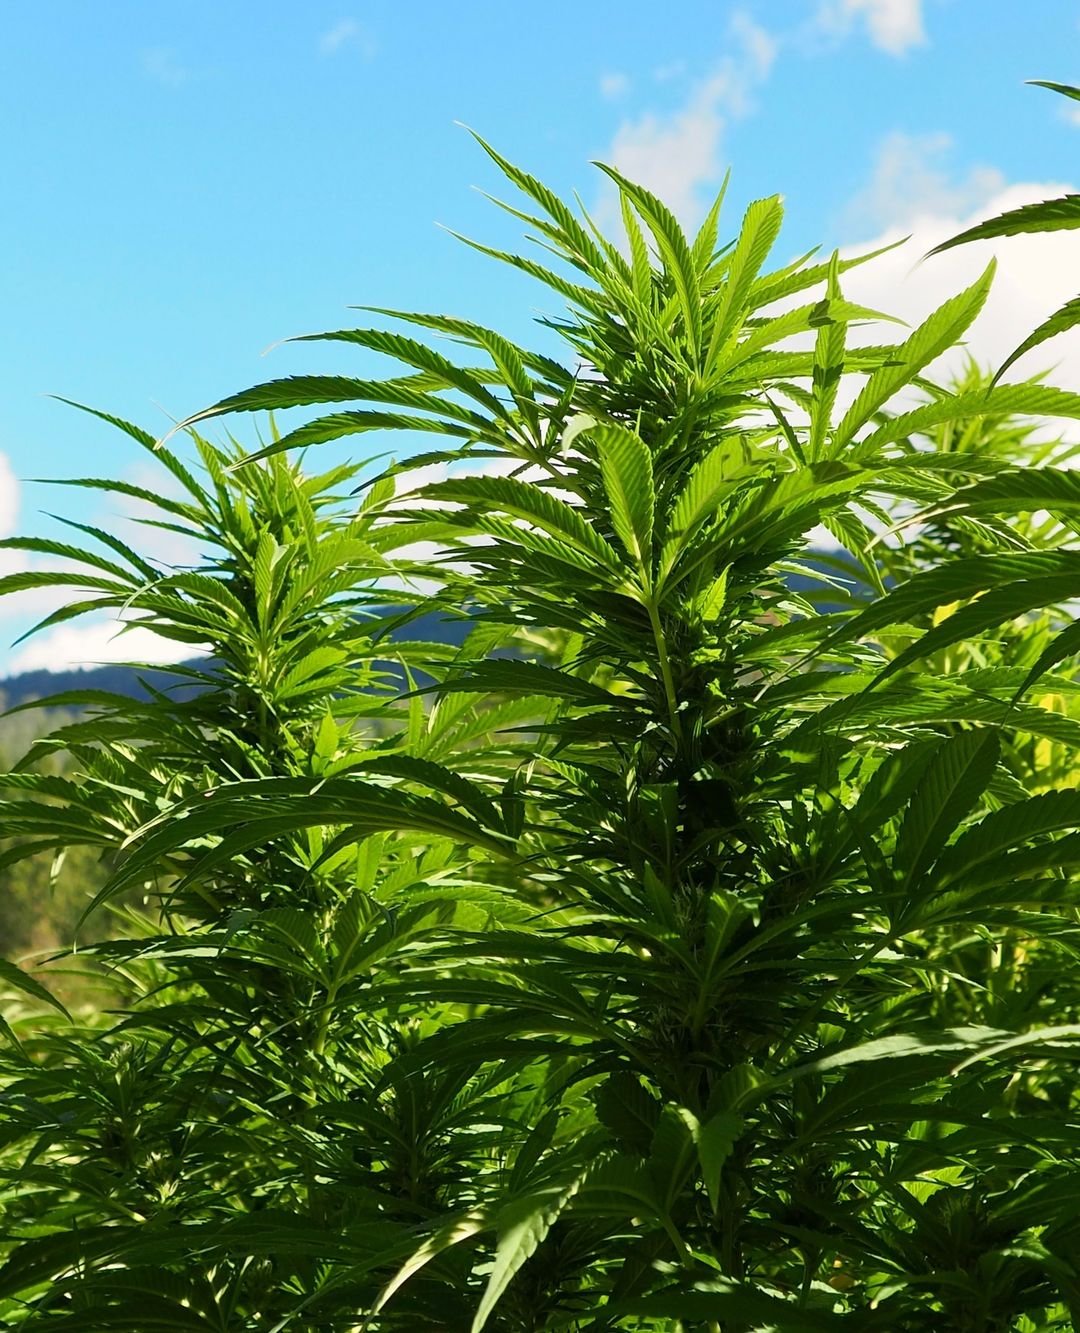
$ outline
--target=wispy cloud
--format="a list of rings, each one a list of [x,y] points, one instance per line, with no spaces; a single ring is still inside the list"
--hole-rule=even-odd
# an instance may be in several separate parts
[[[615,100],[626,95],[630,88],[630,79],[625,73],[617,72],[610,72],[603,75],[600,80],[599,86],[601,94],[606,100]]]
[[[895,56],[903,55],[912,48],[926,43],[927,38],[923,21],[922,0],[821,0],[816,17],[818,28],[838,36],[844,36],[857,26],[864,25],[871,42],[880,49]]]
[[[359,51],[366,60],[372,58],[375,53],[375,43],[368,29],[354,18],[343,18],[322,33],[318,40],[319,52],[325,56],[332,56],[348,48]]]
[[[186,84],[192,79],[192,70],[184,64],[174,49],[169,47],[156,47],[145,50],[141,53],[141,62],[143,73],[153,81],[164,87],[176,89]]]
[[[906,227],[920,218],[928,216],[960,216],[984,207],[990,198],[1005,188],[1004,175],[995,167],[976,165],[960,173],[950,170],[949,156],[953,145],[952,137],[944,132],[916,135],[893,131],[881,142],[869,181],[848,203],[841,217],[841,227],[846,234],[863,234],[890,226]]]
[[[733,41],[742,47],[742,54],[734,58],[737,64],[745,64],[748,87],[744,89],[744,93],[768,76],[778,51],[778,41],[772,33],[757,23],[745,12],[737,11],[731,16],[730,27]]]
[[[776,54],[776,43],[772,36],[743,13],[736,13],[730,22],[731,50],[708,75],[692,87],[685,104],[669,114],[647,113],[619,125],[606,157],[622,174],[654,191],[689,226],[698,220],[703,210],[702,190],[718,179],[721,171],[720,150],[724,130],[730,117],[744,115],[749,109],[753,92],[767,78]]]
[[[664,83],[681,77],[686,73],[687,65],[686,60],[678,60],[656,67],[653,71],[653,77],[657,82]]]

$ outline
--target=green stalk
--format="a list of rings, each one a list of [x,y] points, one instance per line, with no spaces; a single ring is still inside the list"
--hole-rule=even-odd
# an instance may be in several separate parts
[[[654,597],[650,594],[646,602],[658,658],[672,732],[677,742],[682,740],[681,721],[678,714],[678,704],[665,637]]]

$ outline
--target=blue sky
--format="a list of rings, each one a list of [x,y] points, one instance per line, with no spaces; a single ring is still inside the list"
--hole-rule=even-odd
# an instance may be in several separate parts
[[[830,248],[915,231],[914,246],[1001,202],[1080,181],[1080,107],[1023,84],[1032,77],[1080,83],[1080,4],[1066,0],[749,0],[549,4],[309,3],[112,0],[52,0],[6,7],[0,62],[6,204],[0,212],[0,304],[7,331],[0,367],[0,534],[54,531],[39,511],[70,503],[25,479],[76,474],[149,475],[126,441],[44,396],[56,392],[131,418],[153,431],[227,393],[272,375],[361,364],[318,348],[264,348],[289,334],[350,324],[352,303],[455,311],[528,339],[536,296],[527,283],[458,246],[436,222],[497,243],[515,241],[518,229],[469,186],[499,191],[498,174],[456,122],[466,122],[562,193],[575,189],[603,215],[605,198],[589,159],[611,160],[663,193],[690,222],[729,165],[734,169],[728,226],[748,199],[782,191],[789,207],[778,260],[821,242]],[[1066,248],[1011,246],[1003,293],[977,348],[991,356],[1047,302],[1080,289],[1080,251],[1066,238]],[[0,675],[13,668],[129,655],[98,628],[6,652],[36,606],[14,599],[0,609]],[[977,256],[913,279],[914,250],[859,293],[903,314],[928,307],[955,270],[957,287]],[[1060,367],[1080,384],[1080,347]]]

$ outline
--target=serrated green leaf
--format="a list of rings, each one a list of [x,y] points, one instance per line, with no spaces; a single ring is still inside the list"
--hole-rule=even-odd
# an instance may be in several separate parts
[[[615,1136],[622,1148],[645,1154],[654,1137],[661,1108],[657,1100],[642,1084],[639,1078],[626,1070],[612,1075],[602,1084],[594,1099],[598,1118]]]
[[[580,1188],[584,1175],[579,1174],[568,1182],[561,1182],[537,1189],[504,1205],[495,1218],[497,1241],[493,1264],[483,1296],[471,1327],[471,1333],[481,1333],[502,1296],[516,1274],[537,1250],[555,1222]]]
[[[1014,362],[1031,350],[1052,338],[1080,324],[1080,296],[1068,301],[1035,328],[1005,360],[995,373],[992,383],[996,383]]]
[[[818,331],[815,344],[812,389],[813,402],[810,415],[810,429],[807,445],[808,458],[816,462],[823,454],[827,435],[843,370],[846,341],[846,323],[839,321],[823,324]],[[827,286],[827,294],[830,302],[839,301],[839,252],[834,251],[829,267]]]
[[[700,1326],[712,1323],[722,1328],[728,1326],[775,1330],[785,1333],[827,1333],[838,1328],[841,1316],[815,1311],[773,1294],[761,1286],[723,1278],[689,1285],[683,1282],[662,1291],[612,1306],[613,1317],[673,1321]]]
[[[702,334],[702,308],[698,274],[688,242],[675,217],[662,201],[643,187],[629,181],[613,168],[602,163],[597,163],[600,169],[616,183],[622,196],[630,199],[648,226],[677,292],[693,364],[700,355]]]
[[[427,486],[420,493],[424,498],[489,508],[496,506],[511,517],[524,519],[544,531],[565,541],[612,571],[621,571],[622,564],[615,550],[595,530],[577,509],[550,495],[539,487],[510,477],[481,476],[457,478]]]
[[[935,427],[950,422],[967,422],[985,415],[1012,414],[1034,414],[1075,419],[1080,418],[1080,395],[1040,384],[1025,383],[1014,385],[1003,385],[945,396],[935,401],[885,420],[855,448],[859,458],[870,458],[885,444],[910,436],[929,432]],[[926,457],[905,460],[899,466],[925,465]]]
[[[8,960],[0,957],[0,983],[31,997],[56,1009],[66,1017],[71,1018],[67,1008],[38,980]]]
[[[605,490],[609,501],[613,528],[617,536],[647,581],[651,570],[655,499],[652,458],[647,447],[636,434],[624,428],[606,424],[595,427],[591,433],[597,447]]]
[[[581,704],[623,707],[632,706],[632,701],[567,672],[546,667],[536,663],[509,659],[493,660],[464,672],[447,676],[438,686],[428,687],[424,692],[436,691],[442,695],[458,693],[518,692],[540,697],[559,697],[577,699]]]
[[[714,323],[706,360],[706,372],[714,370],[719,354],[739,326],[746,312],[748,294],[778,235],[783,216],[782,200],[778,195],[751,202],[745,213],[740,234],[731,259],[718,310],[713,317]]]
[[[948,738],[934,753],[923,776],[913,794],[899,830],[894,861],[902,886],[910,887],[921,879],[957,828],[976,805],[990,781],[999,758],[1000,744],[997,732],[989,730],[967,732]]]
[[[715,1213],[719,1206],[721,1178],[724,1165],[730,1156],[736,1142],[741,1136],[745,1128],[745,1122],[741,1116],[727,1111],[718,1112],[702,1122],[685,1110],[684,1115],[690,1128],[696,1149],[704,1183],[711,1207]]]
[[[848,621],[829,638],[831,642],[862,637],[886,626],[904,623],[946,605],[975,596],[995,587],[1018,582],[1032,583],[1053,578],[1080,578],[1080,552],[1051,551],[981,555],[958,560],[918,573]]]
[[[1009,850],[1049,834],[1080,828],[1080,792],[1072,790],[1050,792],[1010,805],[989,814],[959,837],[940,857],[934,875],[934,882],[944,887],[968,877]]]
[[[973,241],[993,239],[1020,234],[1037,233],[1080,227],[1080,195],[1070,194],[1056,199],[1029,203],[969,228],[932,249],[928,254],[933,255]]]
[[[996,264],[992,261],[974,284],[943,304],[901,344],[894,349],[890,362],[873,372],[834,432],[832,454],[838,455],[861,427],[902,388],[911,383],[923,369],[956,343],[973,321],[986,301]]]
[[[1073,571],[1048,576],[1035,580],[1021,580],[1003,587],[990,589],[934,626],[890,662],[879,679],[883,679],[917,661],[956,643],[971,639],[985,631],[995,629],[1030,611],[1052,606],[1076,597],[1080,591],[1080,581]]]
[[[789,1078],[799,1079],[853,1066],[892,1060],[910,1060],[924,1056],[939,1064],[938,1056],[986,1048],[990,1043],[1012,1035],[1000,1030],[982,1026],[952,1027],[921,1033],[898,1033],[848,1047],[794,1067],[789,1072]]]

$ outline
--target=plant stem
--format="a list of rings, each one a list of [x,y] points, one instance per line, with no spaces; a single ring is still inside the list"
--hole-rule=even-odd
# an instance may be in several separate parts
[[[664,631],[660,621],[659,614],[654,598],[651,594],[646,603],[657,651],[662,681],[665,693],[672,733],[677,742],[682,740],[681,722],[678,713],[678,705]]]

